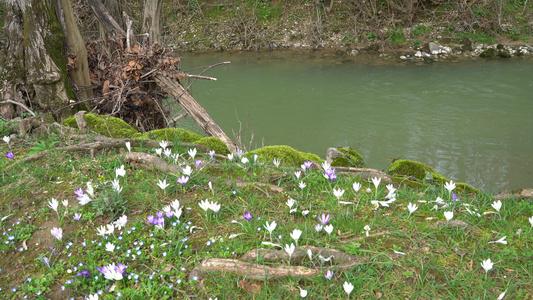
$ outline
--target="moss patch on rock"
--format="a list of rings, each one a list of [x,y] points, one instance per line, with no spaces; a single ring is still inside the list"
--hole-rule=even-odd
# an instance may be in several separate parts
[[[399,183],[403,183],[408,186],[417,188],[421,187],[420,184],[424,185],[428,182],[440,185],[450,181],[450,180],[438,173],[431,167],[419,162],[407,160],[397,160],[389,166],[388,173],[392,176],[394,181]],[[479,190],[475,189],[466,183],[456,182],[456,190],[468,193],[474,193],[478,194]]]
[[[267,161],[272,161],[275,159],[281,159],[281,164],[287,166],[299,166],[308,160],[317,162],[321,164],[322,160],[319,156],[311,153],[300,152],[289,146],[280,145],[278,146],[268,146],[255,150],[246,153],[252,156],[256,154],[263,159]]]
[[[209,150],[214,150],[216,154],[226,155],[230,153],[230,152],[226,144],[220,139],[216,137],[205,137],[195,142],[195,143],[199,145],[204,145]]]
[[[145,133],[140,136],[136,136],[136,138],[143,139],[165,140],[168,141],[178,141],[188,143],[195,143],[204,137],[200,135],[191,131],[186,130],[181,128],[166,128],[164,129],[159,129],[150,131]]]
[[[100,134],[106,136],[113,138],[131,138],[139,132],[134,128],[122,120],[118,118],[93,114],[86,114],[85,117],[88,125],[91,130]],[[74,117],[70,117],[63,121],[62,125],[74,128],[78,128],[76,121]]]
[[[335,148],[342,153],[340,153],[332,160],[331,166],[346,167],[367,168],[364,162],[364,158],[356,151],[346,147],[342,148]]]

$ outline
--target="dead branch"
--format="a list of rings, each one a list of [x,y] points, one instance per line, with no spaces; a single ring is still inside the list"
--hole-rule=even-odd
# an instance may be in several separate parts
[[[381,178],[387,183],[393,183],[391,176],[390,176],[385,173],[381,171],[376,169],[366,168],[343,167],[339,167],[333,166],[337,172],[344,173],[348,173],[352,174],[356,173],[357,175],[361,176],[362,179],[367,180],[374,177]]]
[[[13,100],[7,99],[9,100],[0,101],[0,104],[4,104],[9,103],[14,104],[20,106],[25,110],[31,114],[31,115],[35,117],[37,115],[32,111],[27,107],[27,106],[22,103]]]

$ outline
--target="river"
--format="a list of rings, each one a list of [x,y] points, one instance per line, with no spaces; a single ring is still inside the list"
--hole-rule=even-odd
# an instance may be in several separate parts
[[[193,84],[192,93],[195,98],[230,137],[240,127],[236,116],[255,134],[254,147],[260,147],[263,139],[265,145],[289,145],[300,151],[311,152],[323,157],[328,147],[351,147],[363,156],[368,167],[382,169],[387,167],[391,158],[411,159],[430,165],[438,172],[451,179],[468,183],[486,192],[495,192],[533,186],[533,59],[492,60],[468,59],[431,63],[407,63],[371,55],[361,55],[354,57],[341,57],[321,52],[303,53],[247,53],[183,54],[182,71],[229,60],[231,64],[213,68],[204,74],[218,78],[215,82],[198,80]],[[178,126],[194,129],[190,119]],[[245,139],[249,138],[250,131],[246,131]]]

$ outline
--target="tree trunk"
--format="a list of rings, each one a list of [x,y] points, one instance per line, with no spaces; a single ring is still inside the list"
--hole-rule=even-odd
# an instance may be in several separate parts
[[[66,66],[66,58],[64,48],[64,36],[55,13],[55,6],[53,0],[21,0],[17,1],[8,1],[6,8],[6,21],[4,29],[9,42],[5,50],[8,57],[12,58],[5,64],[2,76],[5,80],[2,92],[3,99],[10,99],[25,104],[42,113],[52,112],[58,108],[68,105],[71,99],[75,98],[68,81]],[[19,107],[1,107],[2,113],[9,113],[11,118],[20,111]],[[66,109],[60,111],[58,115],[54,114],[54,118],[61,119],[72,114],[71,110]]]
[[[141,32],[148,34],[148,40],[149,46],[155,43],[161,43],[160,39],[161,37],[161,21],[163,2],[162,0],[144,0],[142,27]]]
[[[67,54],[67,65],[69,68],[69,73],[70,81],[73,86],[79,101],[87,100],[93,96],[93,92],[91,87],[91,83],[87,58],[87,53],[84,41],[80,33],[73,14],[72,5],[70,0],[60,0],[60,4],[62,9],[64,24],[63,30],[65,34],[66,41],[65,39]]]

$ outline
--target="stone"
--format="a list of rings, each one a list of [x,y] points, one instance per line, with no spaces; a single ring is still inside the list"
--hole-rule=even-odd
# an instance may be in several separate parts
[[[414,56],[418,58],[421,58],[422,56],[422,52],[421,51],[417,51]]]
[[[431,42],[429,44],[429,50],[431,54],[439,54],[441,49],[440,50],[440,46],[437,43]]]

